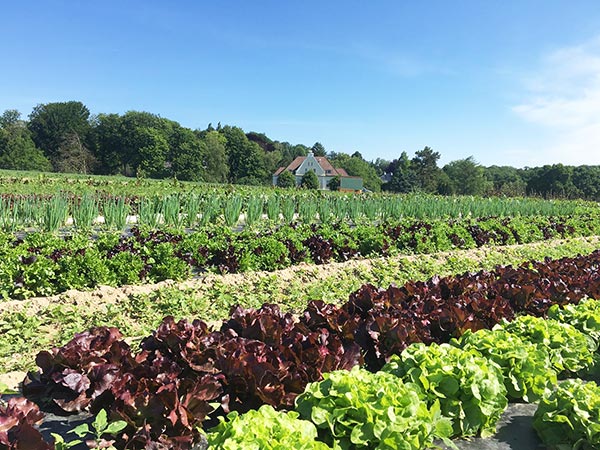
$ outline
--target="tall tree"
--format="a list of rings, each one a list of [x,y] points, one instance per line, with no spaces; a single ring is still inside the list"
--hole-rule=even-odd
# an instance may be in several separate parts
[[[24,124],[21,120],[21,113],[17,110],[13,109],[9,109],[4,111],[0,118],[0,127],[5,129],[20,124]]]
[[[206,148],[206,152],[204,162],[204,181],[214,183],[227,183],[229,172],[226,150],[226,138],[220,133],[214,130],[205,133],[202,139]]]
[[[96,156],[98,160],[98,169],[99,173],[109,175],[121,174],[126,175],[127,171],[125,160],[126,160],[121,117],[117,114],[99,114],[96,118],[92,133]]]
[[[509,196],[524,196],[526,191],[526,182],[521,175],[520,170],[509,166],[492,166],[484,168],[485,175],[491,184],[491,193]]]
[[[577,196],[577,190],[573,183],[572,177],[573,169],[571,166],[565,166],[562,164],[555,164],[553,165],[546,165],[534,169],[530,175],[527,184],[527,193],[530,195],[541,195],[545,197],[557,197],[568,198]]]
[[[600,166],[590,166],[583,165],[574,168],[572,177],[573,183],[577,189],[580,196],[587,199],[596,201],[600,200]]]
[[[280,187],[285,188],[289,188],[296,187],[296,179],[295,175],[291,172],[287,170],[285,170],[278,176],[277,181],[277,186]]]
[[[24,122],[20,120],[20,113],[15,110],[7,110],[0,117],[0,168],[4,169],[19,170],[29,170],[50,171],[52,167],[49,161],[40,149],[36,148],[29,131],[26,127]]]
[[[288,142],[275,142],[275,149],[279,151],[281,155],[280,159],[277,165],[279,167],[287,167],[296,157],[303,156],[307,156],[308,150],[304,145],[298,145],[294,146]]]
[[[426,146],[423,150],[417,151],[411,162],[419,184],[420,189],[426,192],[433,193],[437,192],[438,179],[441,169],[436,165],[441,155],[437,152],[434,152],[431,148]]]
[[[33,141],[38,148],[42,149],[53,165],[56,168],[59,162],[59,149],[69,135],[77,135],[81,142],[86,143],[91,128],[89,120],[90,118],[90,113],[88,109],[83,103],[76,101],[69,101],[67,102],[57,102],[37,105],[33,110],[29,117],[28,127],[32,134]]]
[[[55,165],[55,170],[59,172],[88,174],[93,172],[97,164],[97,160],[92,153],[84,144],[78,134],[74,133],[66,135],[58,150],[58,156]]]
[[[168,173],[166,166],[170,152],[170,147],[169,143],[172,133],[173,122],[147,112],[129,111],[121,117],[119,131],[119,145],[121,152],[121,165],[123,166],[125,175],[142,175],[158,179]]]
[[[392,162],[388,160],[381,158],[377,157],[373,163],[373,165],[376,171],[379,176],[382,176],[386,173],[388,168]],[[393,173],[392,169],[389,173]],[[401,152],[404,154],[407,152]]]
[[[326,151],[324,146],[319,142],[315,142],[315,143],[311,148],[312,153],[313,151],[314,156],[321,157],[326,156]]]
[[[488,187],[488,183],[485,177],[483,168],[470,155],[470,157],[453,161],[443,167],[443,172],[448,176],[452,193],[460,195],[482,195]]]
[[[334,176],[336,177],[331,178],[327,184],[327,187],[332,191],[339,191],[341,184],[341,180],[339,176]]]
[[[408,193],[417,189],[418,185],[418,181],[410,160],[406,152],[402,152],[400,158],[396,159],[389,163],[384,172],[392,175],[389,182],[385,184],[382,188],[388,191],[399,193]]]
[[[182,127],[178,124],[174,123],[172,126],[173,130],[170,139],[170,153],[171,175],[180,180],[191,181],[201,181],[205,179],[205,160],[207,156],[207,150],[205,142],[198,137],[192,130]]]
[[[231,183],[252,184],[263,184],[267,182],[268,175],[265,169],[264,152],[259,145],[254,142],[249,141],[242,129],[237,127],[232,127],[227,125],[222,127],[220,131],[227,140],[226,147],[229,165],[229,179]]]
[[[370,190],[378,193],[381,189],[382,182],[375,169],[371,164],[360,157],[356,155],[351,156],[345,153],[332,153],[333,156],[329,158],[334,167],[340,167],[346,170],[347,175],[361,177],[363,180],[364,186]]]

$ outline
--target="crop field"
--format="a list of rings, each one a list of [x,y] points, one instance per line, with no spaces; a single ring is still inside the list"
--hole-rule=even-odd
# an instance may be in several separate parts
[[[460,438],[492,438],[509,403],[537,404],[532,427],[547,448],[600,447],[600,356],[600,209],[596,203],[518,199],[289,192],[280,189],[224,187],[181,182],[28,174],[23,177],[4,171],[0,175],[0,391],[9,395],[0,398],[0,450],[86,448],[82,441],[93,440],[98,448],[136,449],[261,448],[340,449],[424,449],[439,445],[460,447]],[[87,418],[81,426],[53,436],[38,431],[46,413]]]
[[[25,173],[19,176],[17,172],[0,170],[0,230],[15,232],[27,230],[69,233],[79,231],[91,232],[122,231],[129,225],[135,224],[152,229],[167,228],[198,230],[210,224],[218,224],[233,228],[238,227],[263,229],[292,222],[329,224],[334,223],[362,224],[405,219],[449,219],[495,217],[500,218],[522,216],[563,217],[597,209],[596,203],[526,198],[503,198],[445,197],[417,194],[406,195],[374,194],[351,195],[334,192],[300,192],[283,189],[202,184],[172,180],[152,180],[118,177]]]

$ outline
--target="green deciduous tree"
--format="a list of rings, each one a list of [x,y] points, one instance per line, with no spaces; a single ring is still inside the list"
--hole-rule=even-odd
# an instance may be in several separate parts
[[[29,117],[28,127],[32,134],[32,138],[36,146],[42,150],[56,168],[59,163],[59,150],[68,136],[77,135],[80,140],[87,146],[87,141],[91,128],[90,121],[90,113],[87,107],[83,103],[76,101],[69,101],[67,102],[61,102],[42,104],[37,105],[33,110]]]
[[[75,133],[66,135],[58,150],[58,157],[55,164],[55,170],[59,172],[72,173],[88,174],[93,172],[97,164],[97,160],[89,149],[84,144],[78,134]]]
[[[301,187],[311,190],[317,190],[319,187],[319,181],[317,175],[312,171],[308,171],[302,176],[301,183]]]
[[[173,123],[170,138],[170,155],[169,157],[171,176],[175,177],[180,180],[189,181],[200,181],[205,180],[205,167],[204,167],[207,151],[205,143],[190,129],[182,127],[178,123]]]
[[[21,120],[21,113],[17,110],[13,109],[9,109],[4,111],[0,118],[0,128],[7,129],[10,127],[21,124],[22,126],[23,122]]]
[[[287,170],[284,170],[277,178],[277,186],[280,187],[285,188],[289,188],[296,187],[296,178],[294,174]]]
[[[329,181],[327,184],[328,188],[332,191],[337,191],[340,189],[341,181],[339,176],[336,176],[329,180]]]
[[[229,169],[226,151],[226,138],[220,133],[213,130],[203,134],[202,140],[206,148],[206,152],[204,160],[204,181],[214,183],[224,183],[228,181]]]
[[[488,182],[485,177],[483,168],[470,155],[470,157],[453,161],[443,167],[443,171],[448,177],[451,188],[452,194],[465,195],[481,195],[488,189]]]
[[[356,153],[352,156],[345,153],[334,153],[330,160],[334,167],[340,167],[346,170],[349,176],[362,177],[364,186],[370,190],[378,193],[381,189],[382,182],[376,171],[375,167],[361,157]]]
[[[98,169],[99,173],[108,175],[123,174],[127,174],[127,169],[125,165],[125,151],[121,117],[117,114],[100,114],[96,117],[92,133],[96,156],[98,160]]]
[[[36,148],[29,131],[26,127],[24,122],[20,120],[20,113],[15,110],[7,110],[0,117],[0,168],[4,169],[19,170],[31,170],[48,171],[52,170],[52,166],[41,150]]]
[[[526,191],[526,183],[521,174],[522,170],[507,166],[492,166],[484,168],[485,176],[491,184],[490,189],[490,193],[499,195],[514,196],[524,196]]]
[[[399,193],[408,193],[417,189],[418,185],[418,181],[415,173],[412,167],[412,164],[406,152],[402,152],[400,158],[397,159],[388,164],[384,171],[392,174],[390,180],[383,188],[388,191]]]
[[[171,154],[171,140],[175,141],[174,137],[173,128],[176,123],[147,112],[130,111],[121,116],[113,115],[103,115],[99,116],[95,133],[97,144],[97,153],[102,163],[113,160],[109,164],[109,169],[113,174],[118,167],[118,173],[129,176],[140,175],[158,178],[171,175],[168,165]]]
[[[531,195],[541,195],[545,197],[558,197],[567,198],[577,196],[577,190],[572,179],[573,171],[573,167],[560,164],[553,164],[531,169],[528,175],[527,188],[527,193]]]
[[[254,184],[263,184],[267,182],[269,175],[265,169],[264,152],[258,144],[249,140],[248,139],[242,129],[237,127],[225,126],[219,131],[226,137],[226,148],[229,166],[229,181],[233,183]]]
[[[574,167],[572,176],[572,180],[580,196],[590,200],[600,200],[600,166],[585,166]]]
[[[139,162],[136,167],[136,174],[153,178],[163,178],[167,172],[166,168],[167,158],[170,149],[168,139],[159,129],[153,128],[140,127],[136,131],[136,136],[139,144],[136,149]]]

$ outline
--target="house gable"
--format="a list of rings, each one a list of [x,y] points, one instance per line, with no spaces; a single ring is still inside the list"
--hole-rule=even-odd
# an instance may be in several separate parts
[[[350,177],[344,169],[340,168],[334,168],[326,157],[316,157],[310,151],[306,157],[301,156],[296,158],[286,167],[280,167],[273,175],[273,185],[277,185],[277,180],[279,175],[286,170],[295,175],[296,179],[296,185],[300,185],[303,175],[310,171],[314,172],[318,177],[320,189],[328,189],[328,184],[330,180],[337,176],[341,179],[352,178],[358,180],[347,180],[342,184],[347,185],[346,190],[354,190],[353,187],[360,185],[358,189],[362,188],[362,179],[355,177]]]
[[[325,176],[326,172],[325,171],[317,159],[312,152],[309,152],[307,158],[306,156],[300,165],[295,171],[295,175],[301,177],[308,172],[313,172],[319,177]]]

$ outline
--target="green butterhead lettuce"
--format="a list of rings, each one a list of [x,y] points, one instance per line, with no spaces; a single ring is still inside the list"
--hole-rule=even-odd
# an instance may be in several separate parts
[[[495,434],[497,422],[507,406],[506,390],[501,369],[496,363],[483,357],[476,350],[465,350],[446,344],[432,344],[428,346],[418,342],[406,348],[399,357],[395,356],[381,369],[399,377],[407,383],[414,383],[422,389],[422,398],[432,405],[439,402],[442,415],[452,420],[453,428],[453,436],[472,436],[480,434],[483,438]]]
[[[533,426],[542,441],[552,450],[597,450],[600,446],[600,387],[594,382],[585,382],[581,380],[566,380],[560,384],[553,393],[541,400],[534,416]]]
[[[209,431],[207,435],[208,442],[211,449],[236,450],[287,450],[291,449],[306,450],[329,450],[329,446],[322,442],[317,441],[317,430],[311,422],[299,419],[297,412],[279,412],[269,405],[263,405],[257,410],[252,410],[240,415],[236,412],[229,413],[225,421],[222,417],[220,423]]]
[[[548,317],[556,320],[560,322],[569,324],[593,339],[597,346],[600,341],[600,301],[592,299],[585,299],[576,305],[570,304],[562,306],[554,305],[548,310]]]
[[[302,417],[314,422],[326,442],[344,449],[416,450],[430,447],[435,437],[448,438],[452,431],[450,422],[440,416],[439,404],[433,402],[431,409],[421,400],[419,391],[416,386],[403,383],[399,378],[384,372],[372,373],[356,367],[350,371],[337,371],[324,374],[324,379],[320,382],[309,384],[304,392],[296,400],[296,408]]]
[[[493,328],[501,329],[519,336],[523,339],[533,343],[548,351],[553,366],[558,373],[575,373],[591,366],[593,362],[593,355],[596,345],[591,338],[579,331],[574,326],[551,319],[546,319],[529,316],[521,316],[510,322],[505,322]]]
[[[508,398],[512,400],[534,402],[550,392],[557,383],[557,374],[551,363],[549,353],[538,345],[532,343],[502,329],[488,330],[483,329],[474,333],[469,330],[462,335],[460,339],[451,341],[453,345],[465,349],[478,351],[483,356],[493,361],[501,367]]]

